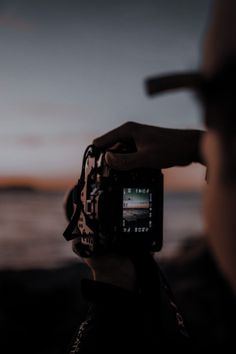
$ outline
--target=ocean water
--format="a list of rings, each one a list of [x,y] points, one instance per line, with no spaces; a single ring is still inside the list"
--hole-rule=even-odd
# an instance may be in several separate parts
[[[45,192],[21,190],[1,190],[0,195],[0,269],[16,269],[39,268],[46,268],[57,267],[69,262],[78,262],[78,257],[72,253],[70,242],[65,241],[62,234],[67,224],[63,209],[64,193],[58,192]],[[164,200],[164,231],[163,236],[164,244],[159,256],[164,257],[171,255],[182,242],[187,238],[197,237],[201,233],[203,228],[201,214],[201,196],[197,193],[166,193]]]

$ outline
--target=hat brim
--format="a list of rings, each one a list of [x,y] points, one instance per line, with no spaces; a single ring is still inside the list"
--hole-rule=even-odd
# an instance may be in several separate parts
[[[187,89],[198,90],[201,86],[204,80],[202,74],[196,71],[192,71],[188,72],[180,73],[176,73],[165,75],[159,75],[161,76],[147,78],[145,81],[145,88],[146,92],[149,96],[153,96],[159,94],[163,92],[175,90],[180,89]]]

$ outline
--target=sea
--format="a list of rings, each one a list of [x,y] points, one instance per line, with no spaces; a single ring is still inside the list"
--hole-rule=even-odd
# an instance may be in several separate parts
[[[27,189],[16,189],[1,189],[0,194],[0,269],[18,269],[51,268],[61,267],[66,264],[82,261],[72,252],[71,246],[71,242],[67,242],[63,237],[63,232],[66,227],[67,223],[64,212],[63,205],[65,198],[65,193],[52,191],[52,192]],[[202,213],[202,202],[200,193],[180,192],[166,192],[164,198],[163,247],[159,254],[160,257],[169,257],[186,241],[202,234],[203,230]]]

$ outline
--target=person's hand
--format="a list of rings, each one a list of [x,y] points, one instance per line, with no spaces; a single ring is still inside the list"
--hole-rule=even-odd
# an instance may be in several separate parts
[[[155,168],[161,169],[176,166],[185,166],[193,162],[202,162],[199,152],[199,141],[203,132],[196,130],[184,130],[163,128],[135,123],[129,122],[117,128],[94,140],[93,143],[96,147],[107,150],[105,157],[106,161],[110,167],[119,170],[127,170],[144,167]],[[118,152],[123,148],[122,153]],[[124,154],[124,148],[126,148],[126,152]]]
[[[106,154],[105,158],[109,166],[119,170],[126,170],[143,167],[158,168],[165,168],[175,166],[182,166],[187,165],[194,161],[199,162],[199,157],[198,152],[199,142],[202,132],[195,130],[182,130],[161,128],[129,122],[94,140],[94,145],[105,150],[109,150]],[[133,264],[129,258],[124,256],[113,254],[108,254],[84,259],[93,272],[94,280],[105,282],[131,290],[135,288],[136,278]],[[73,240],[73,252],[78,253],[76,249],[76,240]]]
[[[110,284],[124,288],[124,289],[133,290],[135,289],[136,281],[136,277],[133,263],[131,261],[127,256],[118,255],[109,253],[104,255],[94,256],[90,258],[83,258],[83,261],[88,265],[92,272],[94,281],[97,281]],[[76,254],[80,256],[77,247],[77,241],[75,238],[72,242],[72,246],[73,250]]]

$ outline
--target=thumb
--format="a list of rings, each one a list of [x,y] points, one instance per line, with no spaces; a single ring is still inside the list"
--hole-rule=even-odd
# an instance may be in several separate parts
[[[105,160],[109,167],[110,167],[117,170],[129,170],[141,167],[143,167],[142,160],[140,157],[140,153],[139,152],[131,153],[117,153],[107,152],[105,156]]]

